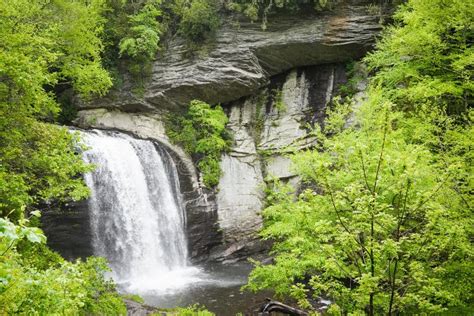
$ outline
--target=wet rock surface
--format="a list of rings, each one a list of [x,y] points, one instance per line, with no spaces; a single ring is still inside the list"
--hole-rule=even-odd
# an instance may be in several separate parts
[[[79,202],[74,202],[60,207],[46,207],[41,218],[42,227],[47,237],[47,242],[48,246],[57,251],[65,258],[69,260],[74,260],[78,258],[85,258],[93,255],[92,244],[92,237],[89,222],[89,215],[86,200]]]

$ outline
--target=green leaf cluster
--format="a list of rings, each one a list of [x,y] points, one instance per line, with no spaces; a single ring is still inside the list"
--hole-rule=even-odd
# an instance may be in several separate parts
[[[215,315],[215,314],[205,309],[205,307],[198,304],[194,304],[187,307],[179,307],[167,310],[165,312],[171,316],[211,316]],[[154,315],[162,315],[159,313],[155,313],[157,314],[151,314]]]
[[[126,55],[133,58],[152,59],[157,51],[158,49],[160,26],[157,19],[161,14],[158,1],[147,1],[140,11],[134,15],[129,16],[129,31],[127,35],[120,40],[119,47],[120,51],[119,52],[121,56]]]
[[[6,218],[0,218],[0,237],[6,248],[3,253],[4,253],[14,246],[24,238],[32,243],[42,243],[46,242],[46,238],[40,229],[36,227],[29,227],[30,220],[27,218],[23,218],[19,220],[19,224],[16,225]],[[40,217],[40,211],[33,211],[32,216],[36,217]]]
[[[474,217],[470,208],[473,200],[462,187],[460,174],[467,176],[470,168],[461,161],[446,159],[450,152],[434,153],[426,146],[438,136],[422,141],[415,136],[426,131],[431,114],[408,119],[380,94],[376,97],[372,91],[372,99],[357,112],[357,126],[343,128],[344,121],[330,116],[327,122],[328,128],[337,132],[330,138],[319,132],[320,145],[318,149],[296,154],[293,159],[296,172],[303,178],[309,188],[295,199],[288,187],[276,186],[268,197],[270,205],[263,212],[266,226],[261,233],[264,238],[277,241],[272,251],[276,256],[274,265],[257,265],[250,278],[249,289],[271,288],[281,295],[289,295],[299,299],[302,306],[309,307],[307,296],[329,296],[334,302],[334,308],[344,313],[384,314],[400,312],[417,313],[441,312],[450,307],[472,303],[474,286],[472,279],[474,250],[471,241],[474,231]],[[456,144],[466,149],[472,146],[472,140],[463,139]],[[458,279],[466,280],[460,288],[450,286]],[[473,130],[459,127],[457,132],[464,134]],[[437,112],[435,117],[449,120],[447,116]],[[437,127],[437,132],[447,129],[445,125]],[[344,108],[338,113],[348,113]]]
[[[78,261],[74,263],[68,262],[44,246],[46,238],[40,229],[27,226],[30,224],[28,219],[20,220],[18,226],[7,219],[0,218],[0,314],[37,314],[41,315],[62,314],[126,315],[126,309],[112,282],[106,280],[103,275],[109,269],[104,259],[91,257],[85,262]],[[33,216],[39,216],[38,212]]]
[[[226,129],[228,119],[221,106],[212,107],[207,103],[197,100],[190,101],[190,104],[187,113],[182,116],[174,116],[170,118],[167,130],[168,135],[172,141],[183,146],[186,152],[191,155],[198,161],[197,165],[202,174],[202,181],[206,187],[211,188],[218,184],[221,174],[219,163],[222,153],[228,151],[231,143],[231,139],[230,135]]]
[[[0,2],[0,234],[0,314],[25,314],[29,315],[62,314],[126,314],[125,307],[119,296],[115,292],[114,285],[104,279],[103,274],[107,269],[104,260],[92,258],[86,262],[69,263],[43,245],[46,239],[38,226],[39,210],[55,203],[81,199],[89,194],[80,174],[91,170],[91,166],[85,165],[77,151],[81,146],[77,134],[71,133],[66,129],[53,124],[60,110],[55,93],[69,86],[83,98],[105,94],[112,83],[107,71],[101,65],[101,56],[103,49],[101,38],[105,21],[102,16],[105,6],[102,0],[75,1],[69,0],[41,1],[12,0]],[[24,218],[28,212],[33,218]]]
[[[107,267],[103,258],[90,258],[85,262],[72,263],[65,261],[60,262],[57,267],[51,267],[43,270],[23,264],[22,257],[12,251],[8,256],[3,256],[3,260],[0,264],[0,300],[1,304],[0,311],[5,314],[89,314],[126,315],[126,308],[119,295],[115,293],[113,285],[104,280],[102,274]]]
[[[101,66],[100,56],[102,49],[100,38],[104,21],[101,16],[104,4],[100,1],[55,1],[51,2],[16,0],[0,2],[0,118],[0,211],[3,216],[9,215],[19,219],[23,206],[29,207],[54,200],[77,200],[88,195],[88,190],[78,176],[90,169],[75,152],[78,141],[77,136],[51,123],[60,111],[54,92],[55,88],[64,84],[72,86],[76,92],[85,97],[95,94],[103,95],[112,84],[107,72]]]
[[[170,37],[177,33],[183,36],[188,42],[193,44],[202,42],[213,35],[220,23],[220,19],[218,14],[219,4],[214,0],[148,0],[139,2],[127,0],[106,0],[106,8],[103,15],[106,21],[104,40],[106,45],[105,58],[105,64],[110,69],[118,68],[121,60],[125,62],[130,73],[142,86],[144,78],[148,76],[151,70],[151,63],[162,46],[161,37],[166,34]]]
[[[447,107],[449,113],[460,113],[466,110],[472,103],[474,86],[473,81],[474,48],[472,46],[474,1],[445,0],[425,1],[409,1],[400,8],[394,16],[395,24],[387,28],[375,51],[366,58],[370,70],[374,72],[374,83],[380,86],[399,107],[409,110],[416,110],[419,106],[428,104],[442,108]]]
[[[273,103],[279,114],[283,113],[287,111],[287,107],[283,100],[283,93],[281,89],[276,89],[272,91],[273,97]]]
[[[190,1],[182,1],[180,13],[179,33],[192,42],[201,42],[210,37],[217,29],[220,23],[218,12],[218,3],[214,0],[194,0]]]
[[[121,296],[123,297],[123,298],[131,300],[138,303],[143,304],[145,303],[143,298],[140,296],[136,294],[126,294]]]
[[[31,102],[32,111],[40,111],[53,102],[47,92],[43,90],[43,86],[52,86],[60,82],[67,81],[73,83],[76,91],[84,97],[93,93],[104,94],[110,86],[111,82],[106,71],[101,67],[100,53],[102,48],[100,38],[104,21],[101,16],[103,5],[101,1],[56,1],[52,2],[13,0],[0,3],[0,35],[2,42],[0,53],[1,70],[0,97],[13,99],[24,98]]]
[[[104,65],[114,76],[114,86],[119,89],[123,80],[122,75],[127,72],[132,76],[132,91],[137,93],[142,91],[146,78],[151,74],[151,64],[160,48],[161,36],[164,31],[166,31],[166,27],[162,22],[162,4],[160,0],[133,1],[121,0],[105,0],[105,8],[102,15],[105,20],[104,32],[102,38],[105,48],[103,53],[104,59]]]

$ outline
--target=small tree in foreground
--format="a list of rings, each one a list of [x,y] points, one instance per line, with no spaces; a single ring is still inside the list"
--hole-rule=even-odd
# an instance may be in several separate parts
[[[310,307],[308,297],[326,296],[333,300],[329,312],[336,314],[397,314],[401,312],[440,312],[451,306],[462,306],[472,301],[474,273],[472,238],[474,223],[469,204],[455,189],[463,165],[453,160],[449,165],[445,164],[440,150],[435,154],[427,145],[435,143],[436,133],[426,132],[435,129],[432,121],[443,113],[425,113],[410,117],[394,110],[392,104],[375,91],[371,91],[371,101],[362,106],[356,115],[356,126],[345,127],[349,111],[349,106],[339,106],[329,114],[325,126],[325,135],[317,130],[321,146],[313,150],[297,153],[293,159],[296,172],[303,178],[307,188],[295,198],[288,186],[276,185],[269,197],[269,205],[263,212],[266,222],[261,236],[275,240],[273,251],[276,259],[272,265],[257,264],[246,287],[251,290],[274,289],[277,295],[289,295],[298,299],[301,306]]]

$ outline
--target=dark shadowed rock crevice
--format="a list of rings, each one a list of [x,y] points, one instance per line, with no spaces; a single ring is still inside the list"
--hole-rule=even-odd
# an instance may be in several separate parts
[[[69,260],[74,260],[78,258],[85,258],[93,255],[91,230],[89,223],[89,213],[87,207],[87,201],[81,201],[79,202],[71,202],[60,207],[46,208],[41,218],[42,227],[47,237],[47,243],[50,248],[60,253],[65,258]]]

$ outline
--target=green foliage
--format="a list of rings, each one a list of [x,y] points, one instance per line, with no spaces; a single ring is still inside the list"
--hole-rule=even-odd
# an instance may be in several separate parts
[[[197,304],[196,304],[185,308],[177,308],[176,310],[177,316],[211,316],[215,315],[215,314],[205,309],[206,308]]]
[[[0,102],[0,314],[125,314],[125,307],[114,291],[114,286],[103,278],[102,274],[107,268],[103,260],[92,258],[83,263],[68,263],[44,245],[46,238],[40,229],[34,226],[38,224],[39,206],[49,203],[81,199],[89,195],[80,175],[90,169],[76,152],[79,142],[78,135],[51,123],[60,111],[60,107],[53,92],[61,85],[71,87],[83,98],[106,93],[111,84],[111,79],[101,65],[102,42],[100,38],[104,21],[102,17],[104,2],[99,0],[87,1],[59,0],[55,1],[37,1],[14,0],[0,1]],[[27,218],[23,217],[29,213],[33,217]]]
[[[273,103],[276,109],[278,110],[279,114],[282,113],[286,112],[287,108],[287,107],[283,100],[283,93],[281,89],[274,89],[276,90],[272,91],[274,95],[273,98]]]
[[[141,94],[146,78],[151,74],[151,63],[161,47],[161,36],[167,33],[169,37],[177,32],[184,37],[192,49],[196,43],[200,43],[212,36],[219,25],[220,21],[218,13],[219,5],[215,0],[154,0],[138,1],[106,0],[107,5],[104,14],[106,21],[105,37],[106,49],[105,53],[106,65],[109,69],[119,68],[120,64],[124,63],[132,77],[135,88],[137,94]]]
[[[364,63],[352,61],[346,64],[347,83],[343,84],[338,87],[338,93],[342,96],[348,98],[353,97],[358,90],[358,85],[360,82],[365,80],[367,76],[367,71]]]
[[[106,266],[104,260],[99,258],[90,258],[85,262],[70,263],[64,260],[58,267],[41,270],[22,264],[21,258],[12,251],[3,261],[0,265],[0,274],[2,279],[6,280],[1,284],[0,291],[1,312],[7,314],[76,314],[81,313],[85,314],[126,315],[126,309],[119,295],[114,292],[114,287],[102,278],[102,274]]]
[[[4,249],[2,249],[2,254],[5,254],[8,250],[16,245],[20,241],[24,239],[32,243],[36,243],[45,242],[46,238],[40,229],[36,227],[29,227],[30,219],[28,218],[23,218],[18,221],[20,224],[16,225],[6,218],[0,218],[0,236],[3,243]],[[32,212],[32,216],[39,217],[40,213],[37,211]]]
[[[67,130],[44,122],[53,120],[60,108],[50,90],[58,83],[69,82],[76,91],[84,97],[93,94],[103,94],[112,85],[107,73],[100,65],[101,46],[99,37],[103,22],[100,16],[102,5],[102,1],[57,1],[45,4],[38,2],[16,0],[0,2],[0,40],[2,44],[0,52],[0,131],[0,211],[4,217],[9,214],[15,218],[20,218],[23,207],[28,207],[55,199],[59,200],[78,199],[87,196],[88,190],[77,176],[81,173],[90,170],[74,152],[77,141],[77,135],[70,134]]]
[[[90,258],[85,262],[69,263],[40,244],[45,242],[46,238],[40,229],[28,226],[30,223],[29,219],[21,219],[17,226],[7,219],[0,218],[0,314],[50,314],[81,314],[126,315],[126,308],[120,297],[115,291],[113,283],[104,279],[103,274],[108,268],[103,258]],[[31,253],[32,249],[41,249],[45,252],[50,252],[47,256]],[[24,243],[22,253],[18,252],[16,248],[19,243]],[[33,216],[39,216],[39,212],[35,212]]]
[[[63,0],[45,4],[23,0],[13,0],[0,3],[0,35],[2,46],[0,53],[0,65],[2,81],[0,85],[0,97],[3,101],[8,98],[15,100],[21,98],[30,102],[34,110],[38,111],[48,107],[52,102],[49,95],[43,90],[43,86],[52,86],[59,81],[70,81],[77,92],[84,96],[94,93],[104,94],[111,85],[110,79],[106,71],[101,68],[100,58],[101,48],[100,37],[103,21],[100,16],[102,8],[101,1],[91,1],[88,5],[84,2]]]
[[[193,99],[190,104],[188,111],[183,117],[171,117],[167,131],[168,135],[172,141],[183,146],[186,152],[199,161],[197,165],[202,174],[202,178],[204,185],[210,188],[218,184],[220,178],[221,172],[219,164],[221,154],[227,151],[230,147],[231,138],[225,127],[228,121],[228,119],[220,105],[213,108],[207,103]]]
[[[52,200],[61,201],[78,200],[87,196],[89,192],[82,179],[77,177],[81,173],[91,170],[91,166],[84,165],[80,156],[74,153],[74,147],[78,142],[78,135],[69,133],[67,129],[46,123],[39,122],[23,113],[18,113],[19,108],[3,103],[0,107],[1,117],[0,122],[0,184],[0,210],[3,217],[9,214],[14,218],[19,218],[24,206],[33,207],[39,203]]]
[[[268,266],[258,265],[251,275],[248,289],[273,288],[279,295],[289,295],[299,299],[302,306],[309,306],[306,297],[310,290],[313,295],[329,295],[344,313],[371,311],[377,315],[392,312],[424,313],[440,312],[449,306],[461,305],[471,300],[474,283],[469,277],[461,290],[448,286],[455,279],[472,273],[473,248],[470,239],[474,231],[474,218],[463,199],[473,199],[456,192],[457,174],[465,168],[462,163],[452,163],[447,166],[413,135],[425,130],[430,115],[407,119],[379,94],[372,93],[372,101],[361,108],[357,116],[359,126],[343,129],[347,108],[340,108],[326,121],[327,129],[336,134],[329,138],[318,132],[321,145],[319,149],[296,154],[293,160],[297,172],[312,189],[308,189],[295,199],[287,187],[279,187],[268,197],[270,205],[263,212],[266,222],[262,237],[277,240],[273,250],[277,263]],[[472,146],[471,140],[464,146]]]
[[[57,253],[48,248],[46,244],[42,243],[33,243],[27,240],[21,240],[16,244],[16,249],[22,258],[22,262],[24,265],[33,267],[39,270],[47,270],[48,268],[57,267],[65,260]]]
[[[468,100],[472,98],[472,68],[467,62],[473,55],[467,42],[472,36],[472,2],[412,0],[402,7],[395,17],[404,23],[389,28],[375,52],[368,57],[369,68],[375,72],[368,91],[368,100],[352,114],[350,103],[336,104],[329,109],[323,130],[317,126],[313,132],[319,141],[315,149],[294,154],[293,160],[295,171],[304,181],[306,190],[296,197],[289,186],[276,185],[268,197],[268,206],[263,212],[265,222],[262,238],[274,240],[275,264],[265,265],[257,263],[246,287],[251,290],[272,289],[278,294],[292,296],[304,307],[310,308],[308,297],[322,295],[330,297],[334,303],[328,310],[328,314],[439,314],[472,309],[474,300],[473,257],[474,216],[472,211],[473,169],[473,110],[468,108]]]
[[[134,93],[140,95],[146,80],[149,76],[151,72],[151,63],[159,49],[160,39],[161,34],[165,31],[166,26],[158,21],[162,17],[161,0],[132,1],[120,0],[105,0],[106,4],[103,15],[106,21],[103,39],[105,45],[104,58],[104,64],[115,76],[114,80],[115,88],[119,88],[122,83],[121,72],[127,70],[130,74],[132,78],[132,88]]]
[[[160,29],[160,25],[157,19],[161,14],[159,7],[160,1],[155,0],[153,1],[147,1],[144,5],[136,14],[129,16],[129,26],[127,34],[120,40],[119,47],[119,53],[121,56],[126,55],[132,58],[140,60],[149,60],[153,59],[158,49]]]
[[[274,1],[270,0],[253,1],[247,0],[229,0],[226,4],[228,8],[234,11],[241,12],[253,21],[261,21],[262,30],[267,28],[268,16],[273,13],[284,11],[285,12],[296,12],[300,10],[309,8],[318,11],[332,9],[337,2],[337,0],[278,0]]]
[[[413,0],[401,6],[395,15],[396,24],[386,30],[382,40],[377,45],[378,49],[366,58],[370,70],[376,71],[374,80],[396,103],[398,107],[411,110],[416,109],[421,105],[428,104],[442,108],[447,107],[450,113],[458,113],[466,110],[473,97],[472,65],[474,61],[474,49],[471,44],[474,33],[472,26],[474,6],[474,1],[452,0],[447,1],[441,0],[428,1],[420,0]]]
[[[82,308],[85,314],[100,315],[126,315],[127,313],[126,307],[120,295],[116,292],[115,285],[112,280],[104,278],[104,273],[110,271],[106,261],[104,258],[94,257],[90,257],[84,262],[79,261],[74,264],[80,272],[79,278],[82,284],[82,289],[85,293],[84,300],[83,299],[84,305]]]
[[[201,42],[210,37],[215,32],[218,27],[220,22],[218,14],[218,3],[214,0],[193,0],[184,2],[187,3],[181,11],[181,20],[179,26],[179,33],[192,42]]]

